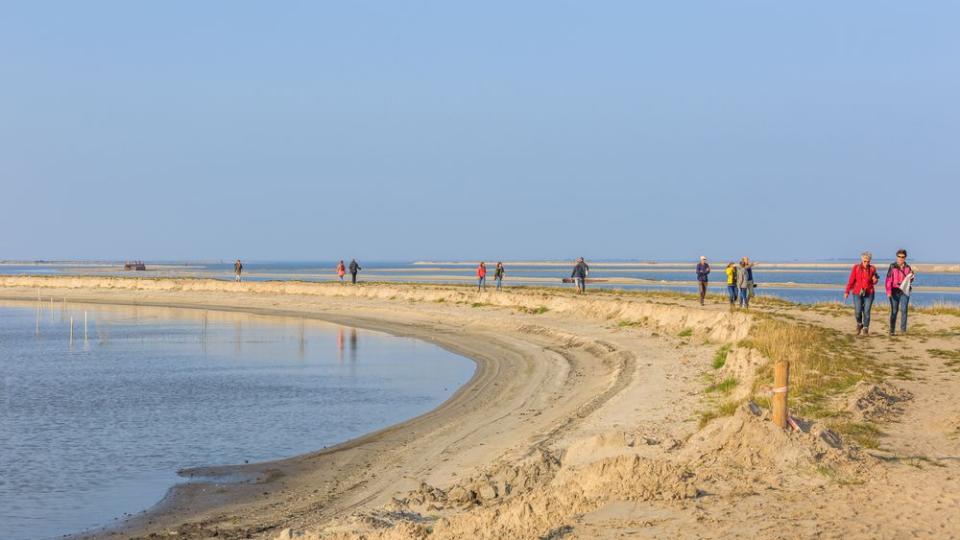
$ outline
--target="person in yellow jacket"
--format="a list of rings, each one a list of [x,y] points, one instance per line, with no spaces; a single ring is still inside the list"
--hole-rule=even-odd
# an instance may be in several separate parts
[[[725,270],[727,281],[727,286],[729,301],[731,306],[734,306],[737,300],[737,267],[735,263],[729,262]]]

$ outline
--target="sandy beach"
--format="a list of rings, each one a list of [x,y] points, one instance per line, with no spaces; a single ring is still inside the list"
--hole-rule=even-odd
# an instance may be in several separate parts
[[[718,296],[701,308],[692,297],[669,293],[603,291],[577,297],[568,289],[519,289],[479,293],[467,285],[363,284],[353,287],[329,283],[275,282],[240,283],[198,279],[137,279],[102,277],[0,277],[0,298],[164,306],[320,319],[429,341],[477,362],[474,377],[442,406],[420,417],[327,449],[280,461],[184,471],[185,476],[242,475],[250,481],[218,485],[197,482],[176,487],[161,504],[116,529],[94,532],[82,538],[417,538],[954,538],[959,530],[960,396],[960,311],[928,309],[911,311],[911,334],[892,338],[881,333],[887,312],[879,294],[874,312],[876,336],[851,339],[852,314],[838,306],[803,306],[775,300],[757,301],[750,311],[733,310]],[[795,356],[799,433],[782,432],[772,425],[767,408],[770,356],[790,354],[790,347],[776,347],[778,340],[786,344],[822,339],[822,357]],[[838,358],[857,368],[837,367]]]

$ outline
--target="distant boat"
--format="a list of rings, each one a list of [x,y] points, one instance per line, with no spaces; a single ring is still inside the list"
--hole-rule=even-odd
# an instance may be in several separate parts
[[[146,269],[145,263],[142,261],[129,261],[124,263],[124,271],[145,271]]]

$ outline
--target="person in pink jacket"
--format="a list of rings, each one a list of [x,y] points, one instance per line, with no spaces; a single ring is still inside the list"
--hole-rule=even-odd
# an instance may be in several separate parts
[[[896,252],[896,261],[889,266],[885,281],[886,292],[891,306],[889,334],[894,336],[898,312],[901,313],[901,333],[906,333],[907,329],[908,305],[912,286],[915,279],[915,274],[910,266],[906,261],[907,253],[903,248]]]

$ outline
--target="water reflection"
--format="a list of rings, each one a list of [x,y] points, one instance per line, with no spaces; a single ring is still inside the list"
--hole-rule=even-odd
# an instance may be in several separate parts
[[[357,340],[358,342],[357,330],[354,328],[350,328],[350,358],[351,362],[355,363],[357,359]]]
[[[102,524],[124,512],[135,512],[154,504],[176,479],[174,471],[186,467],[275,459],[325,447],[420,414],[442,402],[450,394],[443,388],[455,388],[470,378],[473,365],[438,348],[423,349],[409,340],[365,332],[364,362],[358,362],[358,331],[300,317],[280,318],[214,311],[66,303],[32,299],[21,302],[0,302],[0,431],[13,434],[0,442],[0,463],[17,463],[0,474],[0,540],[46,538]],[[336,338],[338,355],[329,347],[305,347],[309,339],[328,344]],[[68,320],[74,320],[72,350]],[[342,360],[348,346],[351,362]],[[55,317],[63,309],[64,324]]]
[[[301,360],[305,358],[305,322],[301,319],[299,330],[299,340],[298,355]]]

